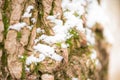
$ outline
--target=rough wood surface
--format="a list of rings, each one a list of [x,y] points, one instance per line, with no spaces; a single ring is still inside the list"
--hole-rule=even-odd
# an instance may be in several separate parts
[[[65,18],[64,20],[63,12],[61,4],[62,4],[62,0],[3,0],[5,1],[0,1],[0,52],[0,79],[3,80],[10,80],[8,79],[15,80],[75,80],[72,78],[77,78],[77,80],[107,80],[107,75],[108,63],[109,55],[108,55],[106,42],[104,42],[103,31],[102,26],[98,24],[94,25],[94,27],[90,30],[94,33],[95,37],[95,44],[94,46],[90,45],[88,45],[86,34],[86,32],[79,31],[74,28],[71,29],[71,34],[69,30],[68,33],[73,35],[69,40],[69,37],[66,41],[58,43],[50,44],[44,41],[40,40],[39,41],[35,43],[35,40],[40,38],[43,35],[51,36],[55,36],[55,32],[53,30],[54,25],[55,27],[55,23],[50,21],[47,17],[55,15],[59,15],[55,18],[59,21],[63,21],[63,26]],[[36,50],[34,46],[38,44],[37,43],[43,44],[50,47],[55,48],[55,52],[58,55],[62,56],[62,60],[60,61],[55,60],[50,58],[49,56],[43,56],[43,53]],[[45,57],[45,59],[36,63],[32,62],[28,65],[26,62],[27,57],[31,56],[31,55],[39,59],[39,54],[42,54],[40,57],[44,58]],[[16,24],[22,23],[23,22],[27,24],[24,26],[19,30],[15,29],[11,29],[10,27]],[[83,22],[82,23],[85,29],[87,27],[86,24],[87,19],[86,18],[86,13],[84,13],[84,15],[79,16]],[[91,60],[92,49],[96,50],[96,59]],[[43,30],[45,32],[36,33],[39,28]],[[64,47],[60,47],[65,44],[67,43],[70,46]],[[26,12],[28,12],[27,14],[32,16],[23,16]],[[96,66],[96,61],[100,64]],[[98,31],[99,33],[96,32]]]

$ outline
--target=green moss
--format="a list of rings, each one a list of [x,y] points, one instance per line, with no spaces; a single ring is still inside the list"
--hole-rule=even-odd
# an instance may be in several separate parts
[[[7,57],[6,50],[3,49],[3,53],[1,58],[2,66],[1,71],[2,69],[2,73],[4,77],[8,75],[7,74],[5,70],[5,68],[7,65]]]
[[[44,28],[45,31],[47,35],[51,35],[50,31],[50,27],[47,26],[47,24]]]
[[[97,0],[99,5],[101,4],[101,0]]]
[[[39,73],[39,68],[40,64],[38,62],[37,65],[35,65],[34,73],[39,74],[38,71]]]
[[[53,10],[55,5],[54,0],[53,0],[52,5],[51,12],[50,10],[50,15],[53,15]]]
[[[104,38],[103,34],[103,30],[101,25],[97,23],[96,23],[94,27],[95,27],[94,33],[95,33],[97,41],[98,40],[102,40]]]
[[[69,11],[71,10],[67,9],[63,12],[65,13],[66,12],[71,12]]]
[[[80,49],[80,53],[83,54],[90,55],[91,53],[89,46],[85,46],[87,47],[81,47]]]
[[[43,17],[44,13],[42,10],[40,12],[39,10],[39,14],[41,18]]]
[[[24,80],[26,76],[25,69],[25,64],[27,56],[25,54],[22,56],[24,57],[19,60],[22,62],[22,74],[21,79]]]
[[[27,56],[26,55],[22,55],[24,56],[20,59],[21,61],[21,62],[25,63]]]
[[[4,43],[0,43],[0,49],[3,49],[4,47]]]
[[[4,6],[3,9],[4,11],[8,8],[9,2],[11,0],[5,0]]]
[[[44,15],[44,11],[43,7],[42,0],[35,0],[37,1],[37,5],[36,5],[38,9],[39,13],[38,11],[39,15],[37,16],[41,18],[39,19],[42,19]]]
[[[5,51],[3,51],[2,57],[1,61],[2,59],[2,65],[5,66],[7,65],[7,53],[6,55]]]
[[[74,14],[77,18],[79,15],[79,14],[75,12],[74,13]]]
[[[7,78],[7,80],[13,80],[11,76],[9,75]]]
[[[78,32],[74,29],[70,29],[69,32],[72,36],[73,35],[74,38],[77,39],[79,38]]]
[[[86,80],[86,78],[82,72],[81,75],[82,80]]]
[[[5,37],[8,31],[9,24],[9,20],[6,14],[3,14],[2,17],[3,17],[4,29],[4,35]]]
[[[88,56],[92,53],[91,52],[88,46],[84,47],[76,48],[75,49],[70,51],[70,56],[69,54],[70,59],[74,54],[74,56],[78,56],[81,57],[84,53],[87,57]]]
[[[21,32],[17,32],[17,38],[19,41],[22,36]]]
[[[8,31],[9,23],[9,18],[7,14],[8,13],[10,13],[11,9],[10,4],[11,0],[5,0],[3,9],[2,18],[4,25],[4,34],[5,38]]]
[[[43,22],[44,10],[42,2],[42,0],[36,0],[37,5],[36,5],[38,13],[38,19],[37,17],[36,27],[40,27],[40,26],[44,25]],[[43,28],[44,28],[44,27],[43,26]]]
[[[50,27],[44,23],[43,17],[44,15],[44,10],[42,2],[42,0],[36,0],[38,5],[37,4],[38,9],[39,13],[38,11],[39,15],[37,16],[40,18],[38,18],[36,26],[39,27],[41,26],[42,29],[44,29],[46,34],[49,35],[50,35]]]
[[[61,47],[61,43],[60,42],[55,44],[58,45],[56,46]]]
[[[10,12],[10,9],[7,8],[11,8],[9,6],[10,0],[5,0],[4,3],[4,5],[2,11],[2,19],[4,26],[4,30],[3,35],[4,33],[4,38],[6,38],[6,36],[8,29],[9,25],[9,21],[8,17],[7,12]],[[2,72],[5,77],[7,75],[5,69],[5,68],[7,65],[7,54],[5,49],[4,48],[4,43],[0,43],[0,48],[3,49],[3,53],[1,58],[2,64]]]
[[[66,44],[69,44],[69,46],[72,46],[72,43],[71,38],[66,40]]]
[[[97,29],[95,30],[96,38],[101,40],[102,39],[104,38],[101,30]]]
[[[45,68],[44,64],[40,63],[39,64],[39,68],[41,71],[45,69]]]

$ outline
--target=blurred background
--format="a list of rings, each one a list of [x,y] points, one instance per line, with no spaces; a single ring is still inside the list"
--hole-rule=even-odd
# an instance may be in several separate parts
[[[112,48],[110,50],[110,58],[109,62],[110,60],[109,67],[109,80],[120,80],[120,0],[102,0],[102,3],[101,4],[104,9],[106,16],[107,14],[108,20],[108,24],[106,25],[106,29],[108,29],[110,33],[108,36],[110,35],[111,37]]]

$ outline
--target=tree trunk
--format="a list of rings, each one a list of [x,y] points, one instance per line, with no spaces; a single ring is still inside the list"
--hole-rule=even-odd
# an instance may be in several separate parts
[[[62,0],[3,0],[1,1],[0,2],[0,79],[3,80],[107,80],[108,63],[108,59],[107,44],[105,41],[103,34],[103,30],[102,26],[98,23],[91,28],[87,28],[87,21],[86,19],[87,11],[86,11],[82,14],[81,15],[75,12],[74,11],[74,16],[77,17],[79,16],[82,21],[83,29],[85,29],[85,31],[79,30],[75,26],[68,29],[68,31],[67,31],[71,37],[68,37],[66,40],[60,41],[55,38],[58,38],[59,40],[59,36],[58,36],[54,38],[58,33],[54,31],[56,25],[60,24],[59,26],[61,27],[60,25],[64,25],[67,23],[67,19],[65,16],[65,12],[67,12],[67,10],[65,11],[61,5],[63,3]],[[95,40],[95,44],[93,46],[87,39],[87,29],[89,29],[94,35]],[[85,11],[89,3],[88,3],[83,6]],[[95,56],[93,60],[91,57],[92,55]],[[54,47],[54,52],[50,52]],[[66,14],[70,17],[73,17],[68,14]],[[62,27],[66,27],[67,26],[62,26]],[[62,20],[63,24],[61,24]],[[62,31],[60,34],[62,35]],[[69,26],[70,22],[68,25]],[[51,50],[46,50],[49,49]]]

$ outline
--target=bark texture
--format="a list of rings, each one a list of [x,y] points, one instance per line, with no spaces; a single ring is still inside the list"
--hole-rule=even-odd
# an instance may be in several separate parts
[[[75,31],[80,34],[77,38],[73,37],[69,40],[72,45],[68,48],[63,48],[57,47],[56,52],[61,55],[63,56],[63,60],[60,62],[47,58],[43,61],[39,63],[35,64],[33,62],[30,66],[29,64],[30,70],[31,71],[26,71],[25,69],[26,65],[25,64],[26,56],[28,56],[34,53],[36,57],[38,53],[34,51],[33,47],[35,44],[34,40],[43,34],[50,35],[55,35],[52,29],[52,28],[55,24],[51,22],[46,18],[50,15],[55,15],[59,13],[57,19],[61,19],[64,20],[63,15],[61,4],[62,0],[1,0],[0,3],[0,80],[70,80],[74,77],[78,77],[79,79],[80,80],[107,80],[108,53],[106,47],[106,43],[103,36],[102,32],[103,30],[101,25],[97,24],[94,26],[92,31],[96,34],[96,45],[91,47],[96,49],[94,50],[97,50],[97,57],[100,61],[101,65],[101,67],[96,67],[94,61],[93,61],[89,58],[91,46],[87,46],[86,36],[82,32],[78,31],[75,29],[72,30]],[[24,22],[28,24],[26,25],[32,26],[29,30],[28,26],[24,27],[19,31],[13,29],[9,29],[9,26],[16,24],[22,22]],[[29,5],[31,5],[35,8],[29,12],[33,14],[32,15],[31,17],[23,17],[23,15]],[[46,32],[37,35],[36,30],[37,28],[41,28]],[[86,24],[86,20],[84,15],[82,15],[82,20],[84,21],[84,25]],[[43,43],[47,45],[49,45],[46,43],[41,41],[38,43]],[[33,17],[36,21],[35,22],[31,21]],[[21,61],[20,56],[24,57]]]

